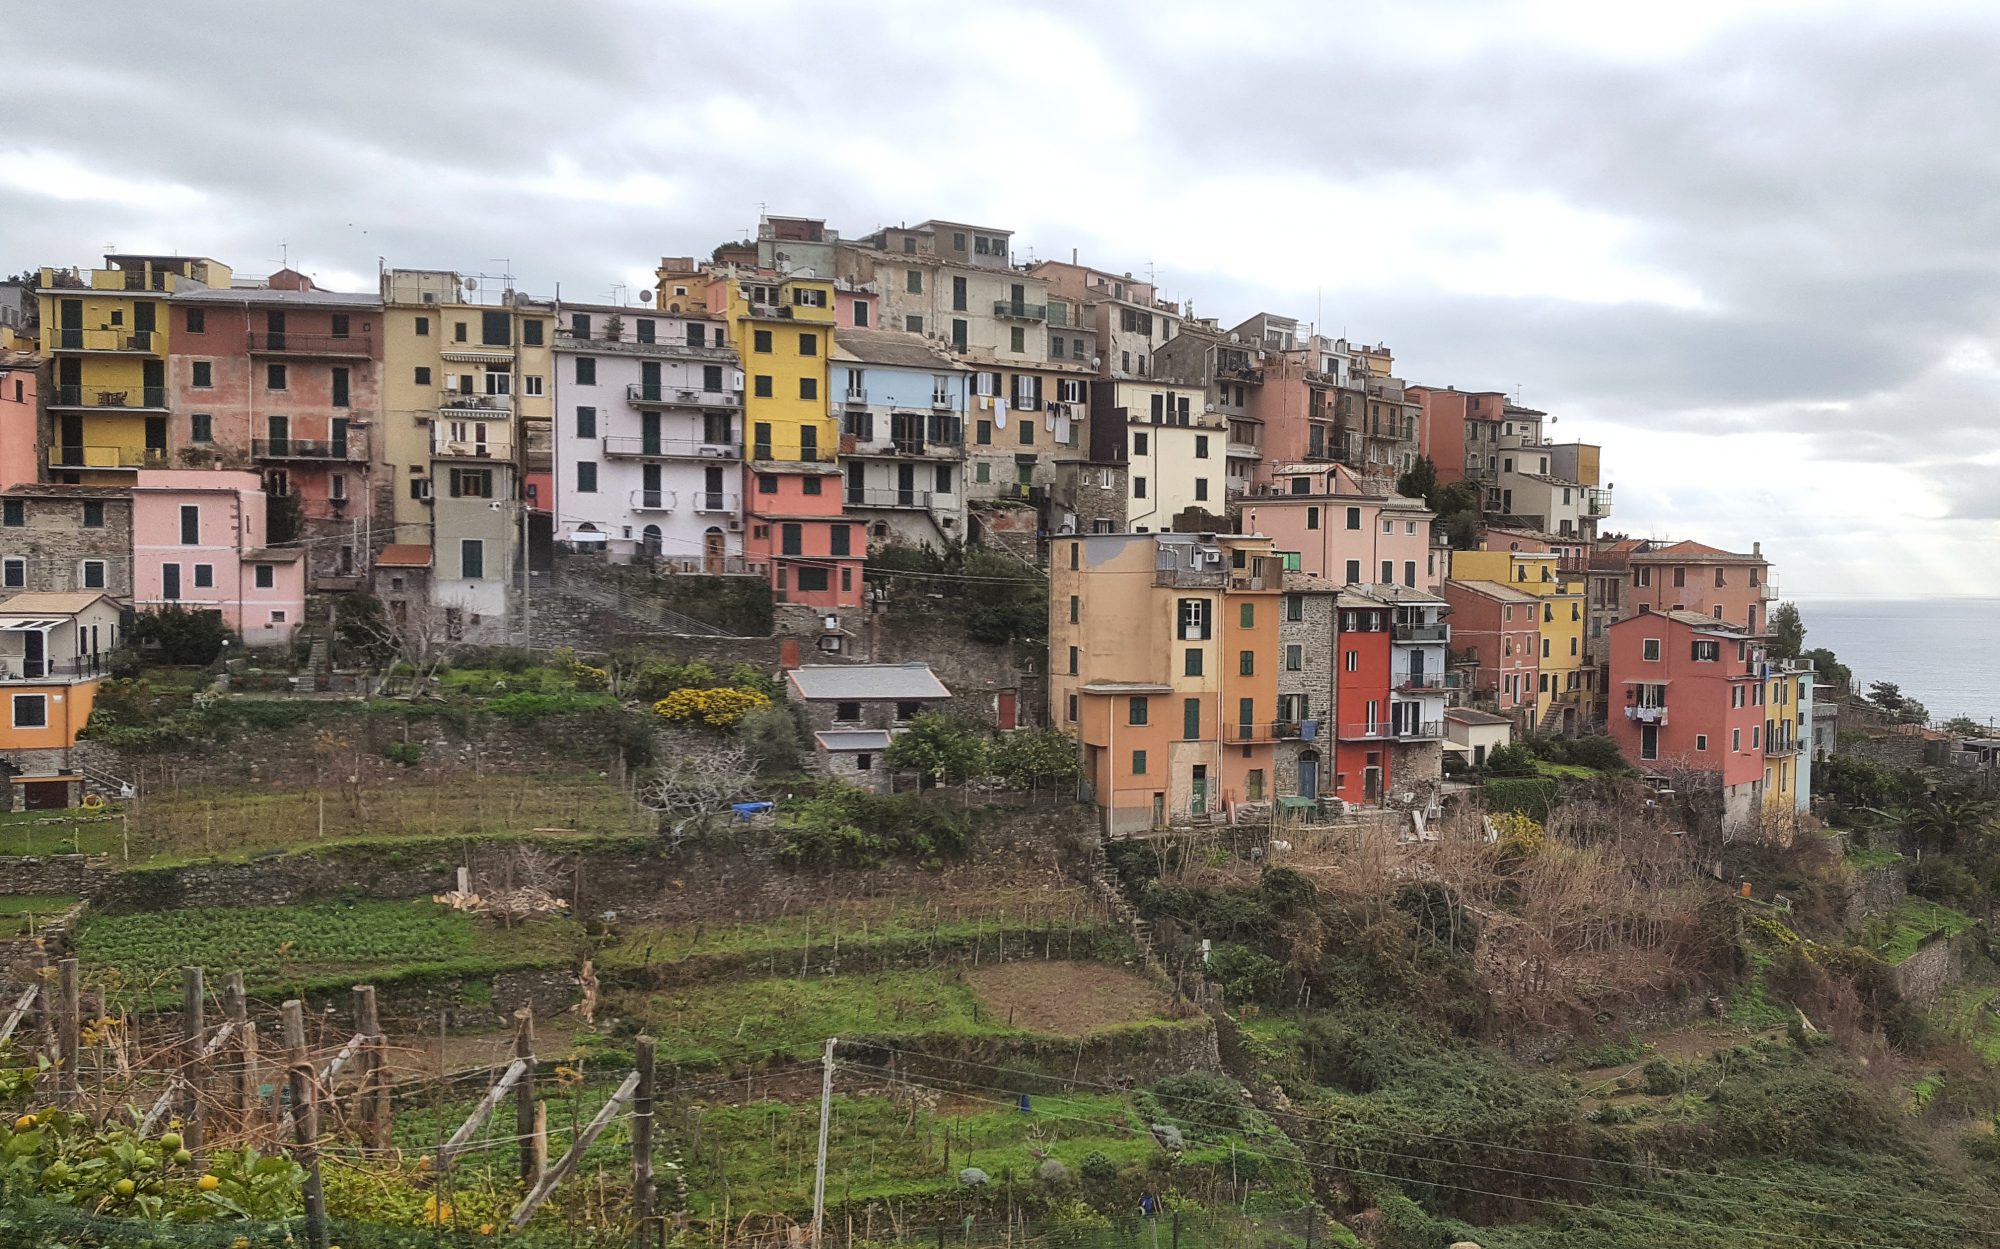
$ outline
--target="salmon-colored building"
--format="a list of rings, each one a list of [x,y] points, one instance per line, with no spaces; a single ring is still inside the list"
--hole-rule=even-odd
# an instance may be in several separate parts
[[[1264,805],[1273,800],[1273,746],[1308,731],[1299,721],[1278,719],[1279,621],[1283,571],[1268,539],[1256,536],[1177,534],[1063,536],[1051,541],[1050,707],[1058,725],[1077,737],[1082,753],[1082,790],[1111,834],[1221,817],[1247,804]]]
[[[133,604],[141,612],[169,607],[217,612],[248,647],[287,644],[304,614],[306,583],[302,549],[267,547],[266,496],[255,472],[221,470],[139,470],[133,489]]]
[[[1525,728],[1534,718],[1539,681],[1539,660],[1542,601],[1535,596],[1497,582],[1451,580],[1441,588],[1451,608],[1452,639],[1470,660],[1474,701],[1514,720],[1519,727]]]
[[[1387,794],[1391,773],[1391,744],[1395,737],[1391,713],[1391,614],[1388,605],[1359,592],[1347,591],[1336,598],[1338,629],[1336,636],[1337,671],[1335,678],[1337,754],[1334,793],[1348,802],[1377,803]]]
[[[34,353],[27,351],[0,352],[0,489],[37,481],[40,470],[40,446],[39,402],[41,391],[41,363]]]
[[[1241,501],[1241,528],[1270,537],[1278,550],[1298,553],[1297,569],[1339,584],[1388,584],[1433,590],[1443,580],[1430,539],[1431,514],[1419,500],[1405,497],[1364,479],[1348,466],[1325,463],[1298,463],[1274,466],[1268,485],[1253,485]]]
[[[752,464],[746,471],[744,558],[751,570],[768,574],[778,602],[821,608],[852,608],[861,605],[867,536],[865,524],[842,515],[841,471],[830,461],[823,463]]]
[[[1767,561],[1761,556],[1761,544],[1754,543],[1750,554],[1732,553],[1690,540],[1635,550],[1624,557],[1629,576],[1627,611],[1667,612],[1678,609],[1702,615],[1753,634],[1761,634],[1768,623],[1767,604],[1776,594]]]
[[[1720,787],[1724,830],[1735,830],[1754,818],[1761,805],[1766,778],[1766,688],[1773,667],[1765,659],[1762,640],[1718,623],[1713,617],[1689,611],[1644,611],[1611,626],[1609,671],[1613,689],[1608,731],[1629,763],[1646,774],[1664,778],[1677,786],[1709,783]]]

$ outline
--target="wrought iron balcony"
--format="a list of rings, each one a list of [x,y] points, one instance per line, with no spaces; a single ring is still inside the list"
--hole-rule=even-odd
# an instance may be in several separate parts
[[[677,492],[662,490],[636,490],[629,493],[629,508],[635,512],[672,513],[677,505]]]
[[[693,511],[698,514],[736,514],[740,509],[740,495],[735,492],[701,490],[691,492]]]
[[[859,490],[848,489],[845,496],[846,504],[851,507],[929,509],[936,500],[952,500],[952,495],[939,495],[930,490],[870,487]]]
[[[1663,704],[1650,704],[1648,705],[1628,705],[1624,709],[1627,719],[1638,723],[1664,725],[1668,722],[1668,707]]]
[[[737,441],[712,442],[702,439],[613,435],[602,439],[604,454],[609,458],[739,460],[742,455],[742,444]]]
[[[247,335],[247,347],[250,354],[269,355],[349,357],[366,358],[373,355],[373,339],[370,333],[343,335],[292,332],[288,331],[264,332],[250,331]]]
[[[168,407],[166,387],[149,386],[114,390],[70,385],[55,387],[51,395],[50,407],[95,410],[167,411]]]
[[[513,396],[509,394],[476,394],[447,389],[440,392],[438,411],[454,415],[471,414],[493,418],[510,416],[514,409]]]
[[[1401,691],[1445,690],[1454,686],[1449,673],[1441,671],[1427,671],[1423,672],[1399,672],[1394,674],[1392,680],[1392,688]]]
[[[1252,723],[1224,723],[1223,728],[1224,741],[1233,744],[1244,744],[1285,740],[1300,740],[1304,735],[1304,725],[1315,722],[1290,720]]]
[[[633,383],[626,386],[626,400],[635,407],[688,407],[708,409],[723,408],[734,409],[742,406],[741,392],[722,390],[709,391],[704,389],[643,383]]]
[[[107,327],[98,329],[60,328],[55,331],[55,350],[66,352],[154,355],[164,354],[165,338],[160,332],[148,330],[132,330],[120,327]]]

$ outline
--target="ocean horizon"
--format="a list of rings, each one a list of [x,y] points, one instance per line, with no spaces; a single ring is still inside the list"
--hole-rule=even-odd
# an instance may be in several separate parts
[[[2000,664],[1993,661],[2000,635],[2000,597],[1877,598],[1863,597],[1793,598],[1806,630],[1805,647],[1827,647],[1853,671],[1856,689],[1864,692],[1871,681],[1889,681],[1925,705],[1934,721],[1962,715],[1984,722],[2000,722]]]

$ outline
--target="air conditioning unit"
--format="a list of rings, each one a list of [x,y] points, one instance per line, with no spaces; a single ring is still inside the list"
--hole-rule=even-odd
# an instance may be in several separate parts
[[[726,527],[727,531],[741,533],[743,528],[743,523],[741,519],[737,518],[729,518],[726,523]]]
[[[699,450],[700,456],[716,458],[728,458],[729,450],[725,447],[704,445]]]

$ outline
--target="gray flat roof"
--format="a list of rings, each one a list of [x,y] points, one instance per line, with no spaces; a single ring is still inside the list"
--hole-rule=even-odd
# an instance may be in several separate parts
[[[938,679],[927,664],[919,662],[906,664],[808,665],[788,671],[788,680],[801,697],[810,701],[843,700],[847,701],[940,699],[950,697],[950,692]]]
[[[889,730],[832,730],[815,733],[815,738],[820,748],[829,751],[846,752],[882,750],[887,748],[892,738]]]

